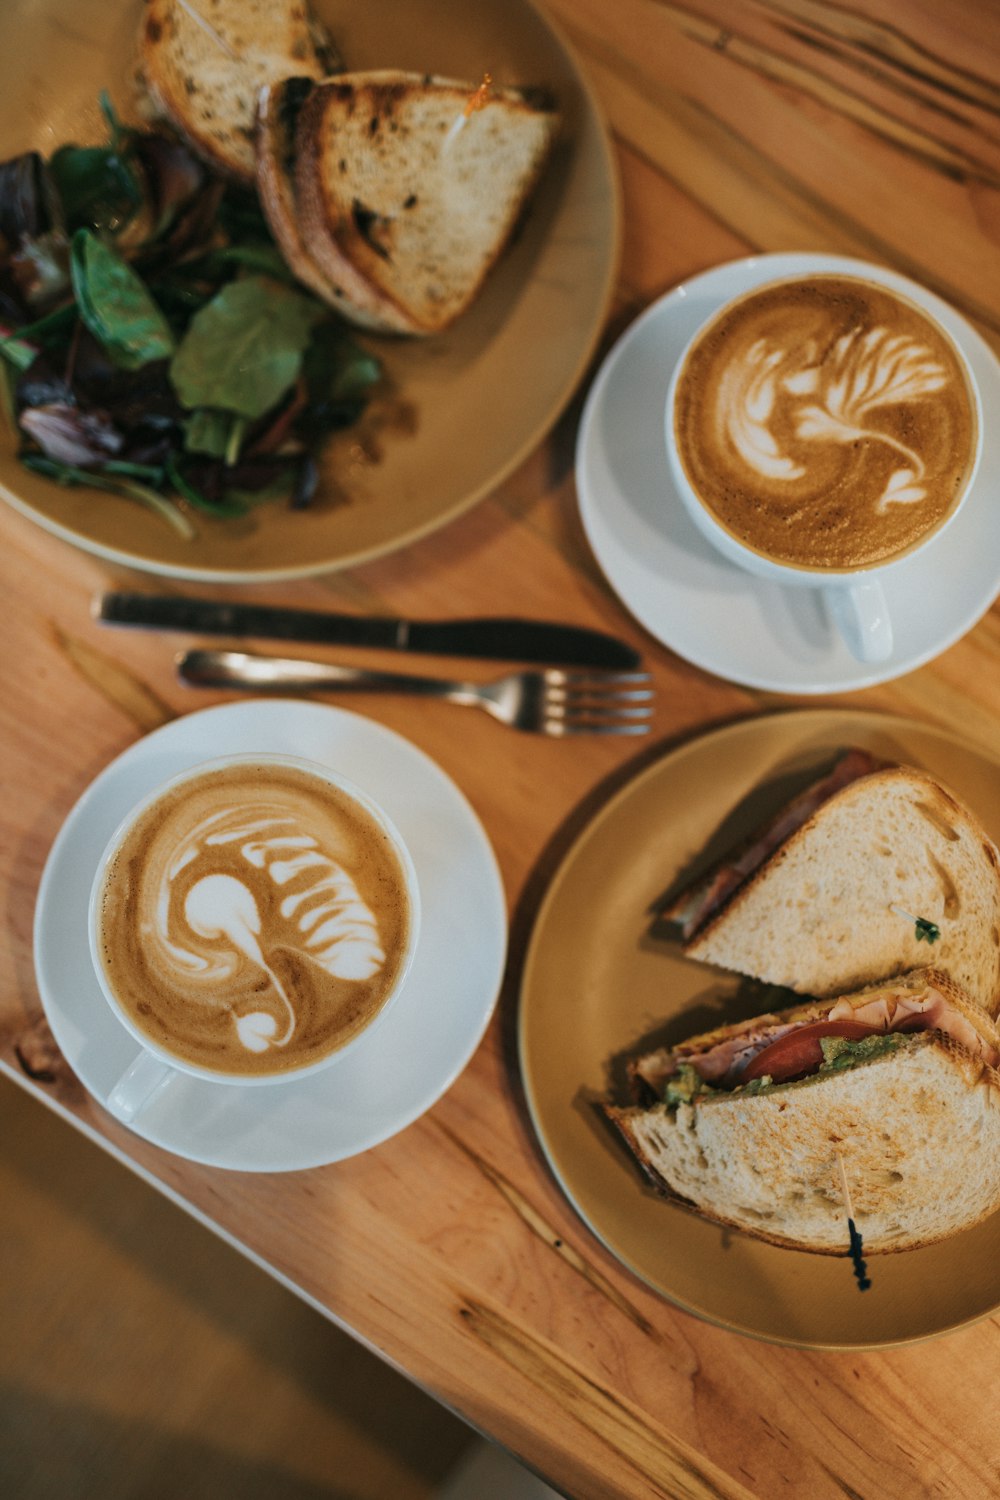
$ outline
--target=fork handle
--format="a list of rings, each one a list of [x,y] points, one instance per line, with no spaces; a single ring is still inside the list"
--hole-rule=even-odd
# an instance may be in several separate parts
[[[320,690],[324,688],[385,692],[401,692],[413,695],[447,699],[452,702],[471,703],[477,698],[474,685],[433,677],[376,670],[315,661],[305,658],[287,658],[244,652],[192,648],[177,657],[177,670],[182,679],[194,686],[249,689],[261,692]]]

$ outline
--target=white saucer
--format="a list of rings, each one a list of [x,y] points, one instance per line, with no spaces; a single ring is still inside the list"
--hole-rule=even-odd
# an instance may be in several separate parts
[[[888,660],[874,665],[857,663],[828,622],[819,595],[758,580],[730,565],[699,536],[672,487],[664,452],[664,403],[672,367],[701,320],[728,299],[774,276],[837,271],[863,275],[904,293],[934,314],[959,343],[979,381],[985,414],[1000,413],[1000,364],[984,341],[954,309],[905,277],[855,259],[821,254],[781,254],[755,257],[723,265],[678,286],[646,310],[626,331],[606,358],[587,397],[577,443],[576,477],[582,521],[595,556],[623,603],[655,638],[698,667],[750,687],[787,693],[816,694],[855,690],[895,678],[924,664],[961,638],[990,607],[1000,588],[1000,507],[993,502],[1000,480],[1000,430],[986,419],[981,467],[965,506],[934,546],[932,558],[916,556],[884,581],[897,648]]]
[[[50,1026],[69,1064],[101,1104],[135,1055],[136,1044],[111,1011],[91,971],[86,930],[90,881],[102,849],[129,808],[162,780],[200,761],[247,748],[292,753],[340,769],[384,806],[411,851],[418,873],[422,912],[419,942],[405,987],[380,1026],[339,1062],[310,1078],[260,1089],[180,1078],[144,1111],[131,1128],[154,1144],[201,1163],[238,1170],[277,1172],[311,1167],[350,1157],[390,1137],[418,1118],[447,1090],[472,1057],[493,1014],[505,960],[507,928],[505,895],[493,850],[478,819],[456,786],[435,763],[399,735],[357,714],[311,702],[250,700],[189,714],[146,736],[107,767],[77,802],[56,839],[44,870],[35,914],[35,963],[41,997]]]

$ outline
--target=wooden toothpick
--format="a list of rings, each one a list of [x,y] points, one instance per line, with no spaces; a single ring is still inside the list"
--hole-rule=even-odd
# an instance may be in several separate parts
[[[844,1160],[839,1149],[835,1154],[839,1169],[843,1195],[848,1217],[850,1255],[856,1280],[861,1291],[870,1289],[871,1281],[867,1274],[866,1264],[862,1256],[862,1236],[856,1227],[853,1215],[853,1209]]]
[[[471,115],[484,107],[489,99],[492,87],[492,77],[490,73],[486,72],[483,77],[483,81],[467,98],[463,111],[455,119],[446,134],[441,149],[446,149],[460,130],[464,127]]]

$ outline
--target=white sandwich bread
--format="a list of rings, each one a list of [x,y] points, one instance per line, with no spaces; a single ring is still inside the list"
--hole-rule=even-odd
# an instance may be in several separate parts
[[[850,1254],[848,1217],[855,1222],[867,1253],[901,1251],[933,1243],[979,1222],[1000,1208],[1000,1034],[990,1018],[945,974],[925,968],[853,994],[804,1005],[705,1034],[638,1059],[632,1068],[638,1094],[650,1102],[604,1109],[652,1185],[705,1217],[783,1247],[829,1254]]]
[[[318,85],[298,100],[294,137],[294,188],[261,193],[265,209],[280,244],[287,242],[293,212],[302,249],[327,284],[327,295],[353,323],[390,332],[427,336],[448,327],[474,300],[507,245],[544,169],[557,132],[558,116],[552,102],[535,91],[480,85],[394,70],[342,73]],[[257,152],[274,152],[265,134]]]
[[[1000,852],[972,812],[937,778],[918,768],[878,763],[862,751],[849,751],[826,776],[780,811],[768,824],[685,889],[658,916],[678,926],[685,956],[816,997],[850,990],[929,962],[949,975],[994,1018],[1000,1010]]]
[[[301,0],[174,0],[145,0],[139,43],[138,72],[153,111],[173,125],[196,153],[220,172],[251,187],[256,171],[254,140],[258,93],[265,84],[294,75],[323,79],[342,65],[333,41]]]

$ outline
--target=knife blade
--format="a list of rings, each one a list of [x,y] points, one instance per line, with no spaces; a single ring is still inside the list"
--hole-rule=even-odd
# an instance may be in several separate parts
[[[95,600],[94,615],[102,623],[207,634],[371,647],[428,654],[628,669],[640,663],[639,653],[615,637],[590,628],[521,618],[495,617],[430,621],[409,621],[398,618],[358,616],[317,610],[203,600],[186,596],[107,591]]]

